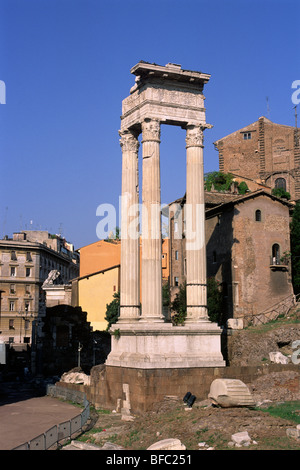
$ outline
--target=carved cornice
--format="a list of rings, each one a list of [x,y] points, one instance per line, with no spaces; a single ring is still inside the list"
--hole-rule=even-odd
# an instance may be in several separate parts
[[[160,121],[153,119],[145,119],[142,123],[142,142],[149,141],[153,141],[160,142]]]

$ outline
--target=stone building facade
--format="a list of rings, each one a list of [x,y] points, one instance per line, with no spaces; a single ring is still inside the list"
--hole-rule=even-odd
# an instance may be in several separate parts
[[[219,283],[223,293],[225,318],[242,318],[245,326],[250,318],[262,313],[271,306],[284,301],[289,297],[293,302],[293,294],[289,258],[290,244],[289,231],[290,211],[293,205],[262,190],[250,192],[243,196],[223,193],[205,193],[206,207],[205,235],[206,239],[207,271],[207,277],[215,277]],[[185,283],[185,249],[184,226],[184,198],[170,205],[170,244],[171,248],[170,257],[170,279],[171,297],[173,299],[181,284]],[[181,221],[183,228],[182,235],[177,232]],[[177,215],[173,210],[177,206]],[[183,209],[180,215],[179,207]]]
[[[300,129],[296,127],[283,125],[274,123],[265,117],[260,117],[257,121],[226,136],[216,141],[214,144],[219,153],[219,170],[223,172],[247,177],[260,182],[272,188],[282,188],[289,192],[292,200],[296,200],[300,199]]]
[[[0,340],[20,349],[32,344],[33,327],[36,322],[45,312],[45,294],[42,287],[51,270],[57,270],[60,274],[63,283],[67,284],[72,279],[79,275],[79,256],[72,246],[59,236],[49,234],[47,231],[23,231],[19,233],[14,233],[12,238],[5,237],[0,243],[0,285],[1,295],[0,318]]]

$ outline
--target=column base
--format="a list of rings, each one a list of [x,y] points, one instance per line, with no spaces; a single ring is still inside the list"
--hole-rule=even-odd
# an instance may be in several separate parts
[[[164,323],[165,321],[164,317],[153,316],[153,317],[148,316],[146,317],[141,316],[139,320],[139,323],[145,323],[149,324],[156,323]]]
[[[214,323],[209,322],[192,324],[181,326],[175,326],[170,323],[161,323],[139,322],[135,324],[114,324],[110,331],[112,335],[112,348],[105,365],[132,368],[151,369],[155,369],[203,367],[222,367],[226,365],[221,352],[221,329]]]

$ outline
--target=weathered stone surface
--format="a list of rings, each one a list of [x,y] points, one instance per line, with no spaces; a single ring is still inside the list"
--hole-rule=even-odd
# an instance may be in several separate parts
[[[108,441],[109,442],[107,442],[99,449],[102,450],[125,450],[122,446],[112,443]]]
[[[62,446],[62,450],[72,450],[70,451],[77,450],[101,450],[101,448],[100,447],[95,445],[82,442],[78,441],[71,441],[71,443],[63,447]]]
[[[209,74],[181,69],[181,65],[168,63],[165,67],[140,61],[131,71],[136,77],[136,84],[130,91],[130,96],[123,100],[120,132],[123,158],[122,163],[122,202],[126,195],[129,199],[128,207],[122,206],[121,231],[122,235],[121,252],[121,300],[119,321],[111,327],[112,341],[112,349],[106,361],[107,366],[145,369],[149,368],[224,367],[225,363],[221,351],[221,330],[218,325],[208,320],[207,309],[205,222],[205,208],[203,178],[203,131],[213,126],[206,123],[203,90],[204,85],[210,78]],[[187,211],[186,225],[187,305],[186,325],[176,330],[170,323],[164,323],[162,311],[161,246],[161,194],[160,171],[160,124],[172,124],[186,129],[187,183],[187,205],[191,210]],[[142,308],[140,312],[139,285],[139,232],[132,241],[127,232],[128,224],[132,224],[132,205],[138,201],[138,136],[142,132],[142,156],[143,160],[142,183],[142,263],[141,270],[142,290]],[[118,335],[113,335],[117,329]]]
[[[235,379],[216,379],[211,383],[210,391],[208,396],[214,404],[220,405],[222,407],[238,407],[242,406],[251,407],[255,405],[254,400],[248,388],[241,380]]]
[[[82,372],[66,372],[68,373],[64,373],[61,378],[61,382],[77,384],[90,385],[90,376],[87,375]]]
[[[148,447],[147,450],[186,450],[186,448],[181,442],[179,439],[174,439],[170,438],[172,439],[165,439],[157,442]]]
[[[294,428],[287,428],[286,431],[287,436],[292,438],[295,439],[300,439],[300,429]]]
[[[232,318],[231,318],[227,320],[227,326],[229,329],[238,330],[242,330],[243,328],[243,319],[241,318],[236,319]]]
[[[225,363],[220,348],[220,337],[221,331],[217,324],[209,321],[205,321],[192,324],[187,324],[183,326],[175,326],[170,323],[154,323],[150,322],[137,322],[133,328],[132,324],[118,323],[112,326],[111,331],[114,331],[115,328],[119,329],[120,337],[116,340],[112,335],[112,350],[105,364],[111,366],[136,367],[145,369],[164,368],[209,367],[223,367]]]
[[[231,436],[232,442],[236,445],[248,445],[251,443],[251,439],[247,431],[242,431],[244,432],[239,432],[234,434]]]
[[[277,352],[271,352],[269,353],[269,357],[271,361],[272,362],[276,363],[285,364],[289,363],[289,358],[283,355],[280,351],[275,351]]]

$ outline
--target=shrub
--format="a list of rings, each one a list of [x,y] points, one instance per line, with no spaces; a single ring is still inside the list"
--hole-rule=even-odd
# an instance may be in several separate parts
[[[112,324],[116,323],[118,319],[119,315],[120,299],[120,293],[118,292],[113,295],[114,299],[111,303],[106,305],[106,314],[105,319],[108,323],[107,330],[108,331]]]

